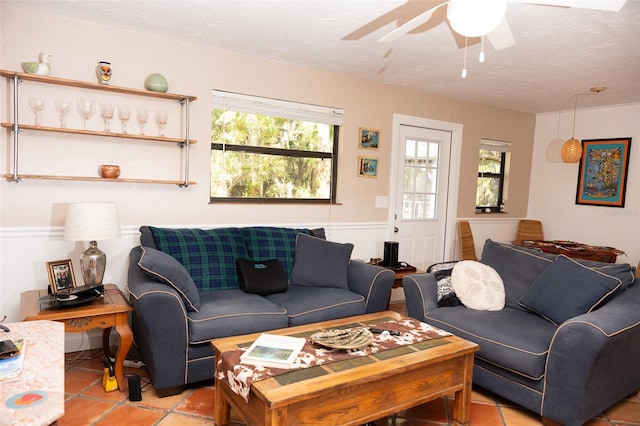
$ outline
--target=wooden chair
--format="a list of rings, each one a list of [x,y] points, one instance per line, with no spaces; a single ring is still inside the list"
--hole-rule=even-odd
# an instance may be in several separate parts
[[[475,252],[475,247],[472,232],[468,221],[458,221],[458,229],[460,240],[460,254],[462,260],[470,260],[477,261],[478,259]]]
[[[544,240],[544,236],[543,232],[542,223],[537,220],[520,220],[518,224],[516,236],[515,240]]]

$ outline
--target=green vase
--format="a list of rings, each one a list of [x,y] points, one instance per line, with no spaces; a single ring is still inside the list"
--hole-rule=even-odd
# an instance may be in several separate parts
[[[161,92],[167,92],[168,88],[168,83],[166,79],[161,74],[157,73],[151,73],[145,80],[144,85],[145,89],[152,91]]]

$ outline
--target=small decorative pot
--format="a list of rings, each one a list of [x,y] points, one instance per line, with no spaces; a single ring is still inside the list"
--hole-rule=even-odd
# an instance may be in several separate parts
[[[168,88],[168,83],[166,79],[161,74],[157,73],[152,73],[145,79],[144,86],[146,90],[154,91],[159,92],[167,92]]]
[[[121,171],[120,166],[116,165],[102,165],[100,168],[100,174],[102,178],[111,179],[115,179],[119,177]]]
[[[96,68],[96,73],[98,80],[102,84],[109,84],[112,74],[112,69],[110,63],[105,61],[100,61]]]

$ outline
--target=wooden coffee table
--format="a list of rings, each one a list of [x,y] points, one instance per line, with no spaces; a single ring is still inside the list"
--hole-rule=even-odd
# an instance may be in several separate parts
[[[215,389],[214,420],[217,426],[229,424],[231,406],[247,424],[271,426],[312,424],[317,425],[359,425],[375,420],[447,395],[455,394],[453,413],[454,424],[468,425],[470,414],[471,388],[474,353],[479,349],[478,345],[455,336],[448,336],[368,356],[361,364],[347,368],[330,368],[330,364],[294,371],[288,375],[302,374],[304,378],[281,383],[277,380],[278,376],[255,382],[251,386],[248,403],[231,389],[226,381],[216,378]],[[268,333],[287,335],[310,334],[315,331],[348,325],[364,325],[402,318],[399,313],[388,311],[272,331]],[[216,365],[223,352],[239,349],[257,338],[261,333],[217,339],[211,342],[215,351]]]
[[[132,332],[129,326],[128,315],[132,309],[119,289],[115,284],[104,284],[104,296],[96,298],[93,302],[76,307],[72,307],[56,309],[41,309],[38,299],[47,295],[47,290],[34,290],[21,293],[21,311],[24,321],[41,320],[49,320],[63,322],[65,326],[65,332],[80,332],[98,328],[103,329],[103,350],[106,356],[111,356],[109,341],[110,329],[115,328],[119,335],[121,340],[115,359],[115,374],[120,392],[126,390],[126,379],[124,381],[123,362],[132,344]]]

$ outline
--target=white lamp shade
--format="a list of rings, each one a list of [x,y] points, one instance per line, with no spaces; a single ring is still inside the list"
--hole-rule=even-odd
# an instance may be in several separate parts
[[[96,241],[117,238],[121,236],[121,231],[117,207],[116,203],[69,203],[65,220],[64,239],[72,241]]]
[[[447,17],[454,31],[466,37],[479,37],[489,33],[498,27],[505,15],[507,0],[449,0],[447,7]]]

